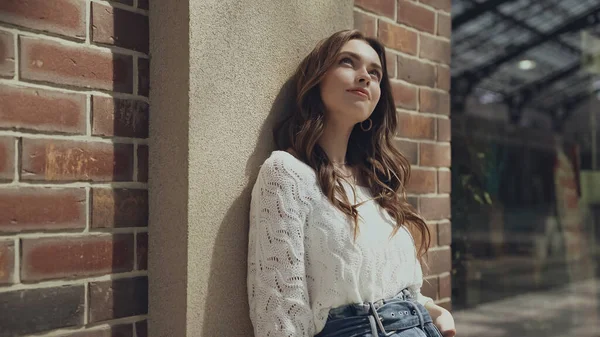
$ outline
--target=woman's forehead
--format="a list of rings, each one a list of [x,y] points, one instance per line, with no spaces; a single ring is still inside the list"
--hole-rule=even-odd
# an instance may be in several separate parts
[[[367,42],[363,40],[354,39],[349,41],[341,48],[340,53],[346,52],[355,54],[359,56],[359,57],[367,62],[371,63],[375,63],[380,65],[379,55],[377,53]]]

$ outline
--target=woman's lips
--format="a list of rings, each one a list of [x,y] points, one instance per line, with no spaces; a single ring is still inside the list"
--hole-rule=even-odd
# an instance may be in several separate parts
[[[367,93],[361,90],[356,89],[352,89],[350,90],[346,90],[349,92],[363,98],[367,98],[369,97]]]

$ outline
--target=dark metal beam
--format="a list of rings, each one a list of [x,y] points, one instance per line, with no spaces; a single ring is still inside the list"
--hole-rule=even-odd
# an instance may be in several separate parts
[[[457,29],[461,26],[470,21],[478,17],[486,12],[499,7],[502,4],[514,1],[515,0],[488,0],[481,4],[476,5],[466,10],[452,19],[452,25],[453,29]]]
[[[550,32],[535,37],[529,41],[512,47],[502,55],[485,64],[481,65],[474,70],[468,70],[456,76],[458,78],[465,78],[469,79],[471,88],[478,84],[478,82],[494,73],[501,65],[518,57],[529,50],[549,41],[563,34],[588,27],[600,23],[600,4],[594,7],[590,10],[568,21],[557,27]]]
[[[544,33],[524,22],[517,19],[510,15],[506,14],[502,12],[498,9],[494,9],[489,11],[512,24],[528,31],[539,37],[544,35]],[[561,47],[566,50],[574,54],[580,53],[580,49],[573,46],[569,44],[564,42],[557,36],[557,37],[551,41],[554,42]]]
[[[526,101],[531,99],[541,92],[548,88],[556,82],[563,79],[568,77],[578,72],[581,68],[581,64],[578,60],[575,64],[543,77],[535,81],[525,85],[518,89],[512,92],[505,95],[508,100],[510,100],[517,96],[524,97]]]

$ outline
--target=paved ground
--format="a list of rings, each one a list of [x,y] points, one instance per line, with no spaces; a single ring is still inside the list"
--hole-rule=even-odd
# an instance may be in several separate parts
[[[474,308],[453,312],[457,326],[457,337],[600,337],[600,279],[595,279],[548,291],[531,293],[481,305]]]

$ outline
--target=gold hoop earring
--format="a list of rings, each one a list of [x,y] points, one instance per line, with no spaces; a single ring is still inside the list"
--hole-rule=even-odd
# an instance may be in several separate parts
[[[362,131],[366,132],[371,130],[372,126],[372,124],[373,124],[371,119],[369,118],[368,120],[369,124],[368,128],[365,128],[363,124],[364,122],[364,121],[360,123],[360,128],[361,126]]]

